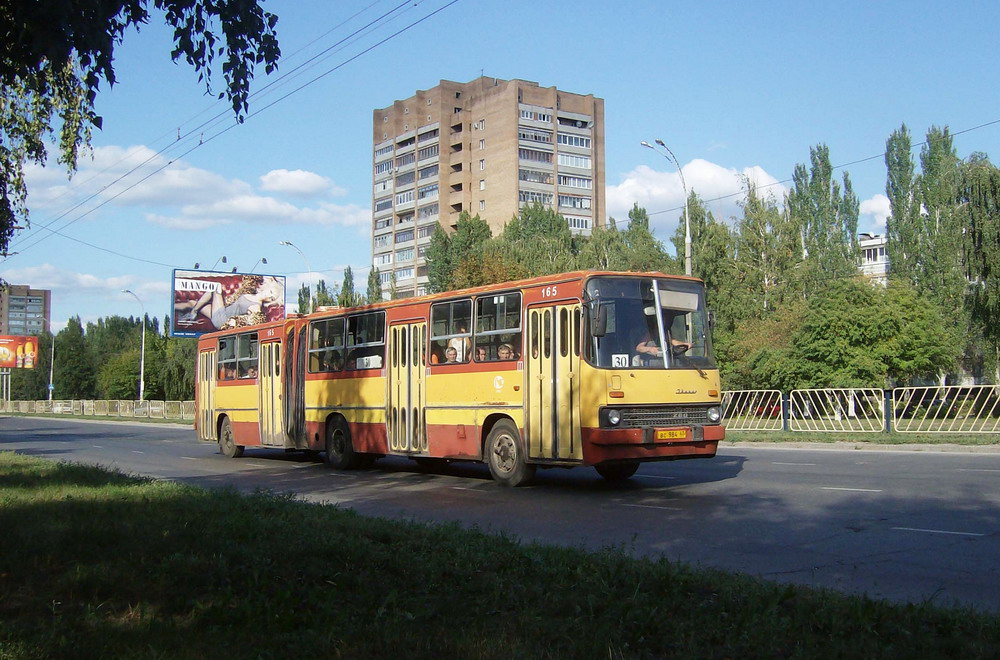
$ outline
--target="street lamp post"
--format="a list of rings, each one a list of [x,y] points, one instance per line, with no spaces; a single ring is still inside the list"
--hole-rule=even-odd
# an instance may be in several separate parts
[[[688,277],[692,275],[692,258],[691,249],[692,245],[689,220],[688,201],[689,196],[683,172],[678,160],[673,153],[661,139],[657,138],[654,142],[666,152],[666,154],[661,153],[652,145],[645,141],[641,141],[641,145],[651,149],[663,156],[670,162],[674,164],[680,177],[685,198],[684,203],[685,235],[685,273]]]
[[[302,258],[309,272],[311,273],[312,269],[307,259],[302,251],[290,241],[279,241],[279,245],[291,247],[297,251]]]
[[[146,314],[143,302],[134,292],[128,289],[124,289],[121,293],[126,293],[134,297],[140,305],[143,313],[142,322],[142,335],[141,344],[140,365],[139,388],[139,401],[144,401],[144,358],[145,348],[146,326]]]

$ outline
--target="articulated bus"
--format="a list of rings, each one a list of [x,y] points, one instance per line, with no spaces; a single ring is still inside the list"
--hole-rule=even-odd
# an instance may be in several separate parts
[[[631,478],[641,462],[713,457],[722,438],[720,378],[712,353],[703,282],[659,273],[576,272],[350,308],[326,308],[274,322],[205,334],[199,340],[196,386],[196,431],[200,440],[219,443],[222,454],[238,458],[247,446],[324,453],[327,464],[336,469],[355,469],[387,455],[424,461],[484,461],[497,483],[514,487],[531,479],[537,468],[592,466],[609,481]]]

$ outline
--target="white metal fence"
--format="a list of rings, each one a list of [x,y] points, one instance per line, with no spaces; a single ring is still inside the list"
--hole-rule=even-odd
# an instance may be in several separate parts
[[[750,390],[724,391],[722,399],[724,423],[729,431],[774,431],[778,430],[824,432],[879,433],[884,432],[978,434],[1000,433],[1000,387],[993,385],[969,386],[908,387],[885,390],[874,388],[828,388],[792,390],[787,397],[777,390]]]
[[[0,401],[0,413],[43,414],[62,414],[82,416],[161,419],[170,420],[193,420],[195,416],[194,401],[141,401],[119,400],[39,400],[37,401]]]

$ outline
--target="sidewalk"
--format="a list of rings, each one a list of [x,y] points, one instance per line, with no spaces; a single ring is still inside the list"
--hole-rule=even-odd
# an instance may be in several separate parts
[[[720,443],[720,447],[726,447],[782,449],[838,450],[879,451],[898,451],[952,453],[1000,453],[1000,444],[984,445],[969,445],[948,443],[892,444],[880,444],[876,442],[843,441],[827,442],[803,442],[737,441],[725,440]]]

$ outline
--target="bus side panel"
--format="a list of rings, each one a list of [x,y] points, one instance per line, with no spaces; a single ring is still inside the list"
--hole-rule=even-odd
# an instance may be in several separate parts
[[[305,388],[307,405],[305,411],[305,427],[310,449],[325,451],[326,422],[333,415],[340,415],[348,422],[355,452],[383,454],[389,452],[385,427],[385,379],[378,370],[337,372],[334,377],[325,377],[309,374],[305,381]]]
[[[259,424],[259,399],[258,388],[255,380],[242,382],[235,381],[218,381],[215,398],[215,410],[217,415],[215,421],[217,428],[222,416],[228,417],[232,427],[235,444],[242,446],[256,446],[261,444]]]
[[[520,362],[495,363],[496,370],[476,370],[480,365],[430,366],[431,373],[427,378],[427,392],[425,414],[429,456],[448,458],[482,460],[483,425],[491,415],[507,417],[514,421],[523,435],[524,417],[522,385],[524,377]]]

